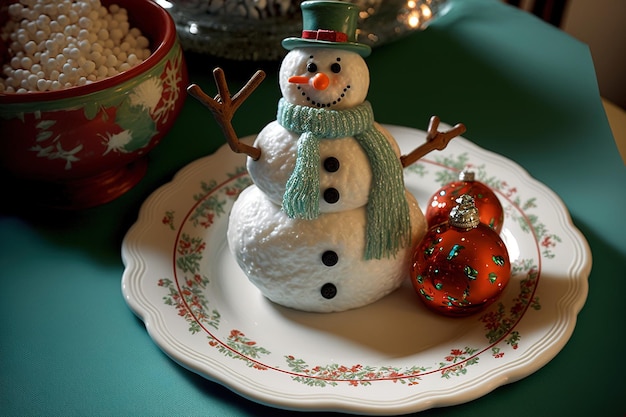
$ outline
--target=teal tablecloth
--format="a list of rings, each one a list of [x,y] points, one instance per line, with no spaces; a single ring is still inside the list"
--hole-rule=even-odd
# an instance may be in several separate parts
[[[368,60],[372,82],[369,96],[379,122],[425,129],[430,116],[437,113],[445,123],[465,122],[468,130],[465,136],[479,145],[516,161],[561,196],[578,228],[585,234],[594,256],[589,295],[571,339],[555,358],[536,373],[467,404],[422,412],[423,416],[505,415],[510,416],[624,416],[626,405],[621,350],[625,343],[626,246],[623,241],[626,230],[624,218],[626,169],[619,156],[602,107],[588,46],[528,15],[494,0],[455,0],[449,11],[426,30],[375,50]],[[15,210],[10,197],[3,199],[0,226],[0,416],[81,415],[254,416],[293,414],[253,403],[177,365],[162,353],[124,302],[119,285],[124,268],[119,254],[122,238],[135,220],[142,201],[186,164],[213,151],[224,142],[217,126],[197,101],[187,100],[183,113],[166,139],[151,153],[149,173],[135,189],[108,205],[76,212],[58,212],[32,206]],[[235,120],[239,135],[253,134],[276,116],[274,104],[279,97],[275,64],[267,64],[268,78],[240,111]],[[190,78],[208,90],[213,87],[210,71],[218,63],[207,57],[189,56]],[[242,81],[258,68],[252,64],[238,69],[226,68],[233,83]]]

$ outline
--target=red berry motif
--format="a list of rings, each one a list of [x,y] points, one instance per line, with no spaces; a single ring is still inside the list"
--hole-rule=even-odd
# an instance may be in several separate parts
[[[461,195],[466,194],[472,196],[480,214],[480,221],[493,229],[499,234],[501,231],[504,219],[504,212],[501,204],[494,192],[485,184],[476,180],[474,172],[470,171],[462,171],[459,175],[459,180],[450,183],[441,188],[431,196],[426,207],[426,212],[425,216],[429,226],[431,227],[441,223],[447,222],[450,212],[456,205],[456,201]]]
[[[452,208],[448,221],[431,227],[415,251],[411,268],[411,277],[412,283],[420,298],[429,309],[448,316],[467,316],[483,309],[495,301],[509,282],[511,271],[509,256],[505,244],[494,230],[480,222],[478,211],[471,196],[463,195],[457,199],[458,205]]]

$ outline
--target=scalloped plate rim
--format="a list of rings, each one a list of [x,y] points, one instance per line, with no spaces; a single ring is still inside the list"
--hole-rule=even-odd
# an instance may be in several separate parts
[[[525,361],[523,356],[497,369],[492,369],[480,378],[482,382],[477,384],[475,379],[471,378],[460,384],[453,384],[450,388],[424,392],[416,392],[400,401],[396,398],[389,402],[379,399],[355,401],[353,397],[328,390],[321,395],[318,391],[303,392],[294,397],[293,393],[282,395],[278,389],[268,390],[261,386],[254,386],[247,376],[233,371],[227,362],[233,359],[224,357],[224,362],[210,360],[214,368],[207,370],[205,362],[185,350],[184,343],[176,340],[163,326],[164,317],[171,312],[151,305],[149,298],[140,289],[141,273],[145,267],[138,253],[137,240],[145,230],[144,223],[149,220],[152,212],[161,200],[175,191],[178,185],[193,176],[198,167],[209,165],[211,161],[227,155],[235,157],[227,146],[223,145],[214,153],[191,162],[176,173],[172,180],[155,190],[141,206],[137,220],[125,235],[122,245],[122,257],[125,268],[121,283],[123,296],[130,309],[143,321],[150,337],[171,359],[183,367],[208,379],[219,383],[246,398],[270,406],[293,410],[328,411],[382,415],[416,412],[431,408],[463,403],[487,394],[498,387],[521,379],[535,372],[556,356],[569,340],[575,328],[577,316],[584,305],[588,291],[587,279],[591,269],[591,251],[583,235],[575,226],[568,211],[558,195],[533,177],[522,167],[509,159],[483,148],[463,138],[454,139],[469,151],[478,153],[493,163],[497,162],[515,172],[517,178],[533,189],[541,191],[556,206],[563,229],[569,232],[569,238],[576,240],[582,255],[579,263],[570,266],[569,275],[576,276],[577,292],[566,305],[566,312],[562,307],[557,311],[564,316],[555,323],[560,332],[550,344],[537,351],[528,353],[529,357]],[[424,135],[422,131],[407,127],[384,125],[395,137],[415,134]]]

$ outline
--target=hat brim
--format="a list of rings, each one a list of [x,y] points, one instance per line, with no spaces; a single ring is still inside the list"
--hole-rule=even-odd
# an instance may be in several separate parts
[[[335,42],[312,39],[306,39],[295,37],[282,39],[282,45],[285,49],[290,50],[301,47],[307,47],[330,48],[346,50],[358,53],[361,57],[368,57],[371,53],[371,47],[365,44],[356,42]]]

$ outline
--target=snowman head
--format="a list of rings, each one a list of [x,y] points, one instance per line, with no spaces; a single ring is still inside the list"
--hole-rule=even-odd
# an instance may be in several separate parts
[[[349,108],[361,104],[367,96],[369,85],[369,70],[364,60],[359,54],[352,51],[330,48],[311,47],[297,48],[289,52],[282,62],[279,74],[279,83],[283,97],[292,104],[322,108],[329,108],[337,110]]]
[[[357,27],[359,8],[354,4],[346,2],[318,0],[301,2],[303,21],[302,36],[286,38],[282,42],[283,46],[290,51],[282,62],[279,81],[283,97],[292,104],[323,108],[344,109],[360,104],[365,100],[369,86],[369,71],[363,58],[370,54],[371,50],[369,45],[357,42]]]

